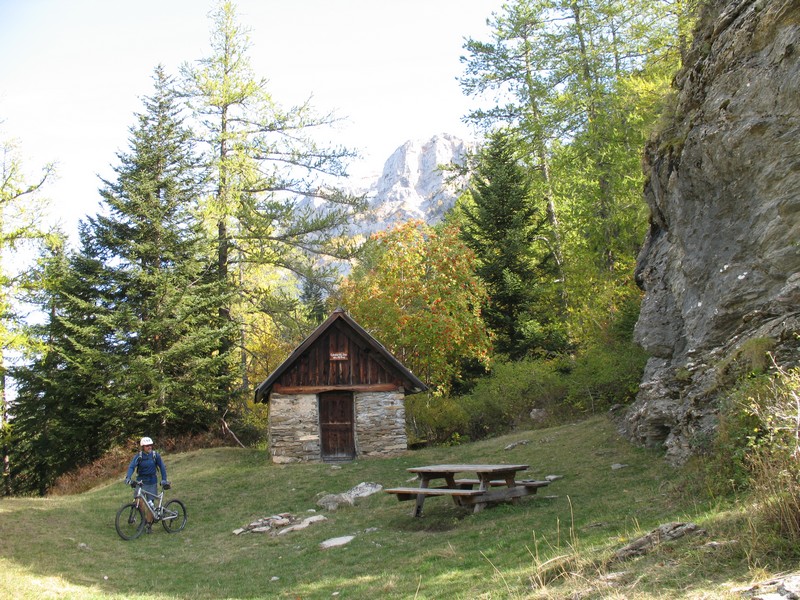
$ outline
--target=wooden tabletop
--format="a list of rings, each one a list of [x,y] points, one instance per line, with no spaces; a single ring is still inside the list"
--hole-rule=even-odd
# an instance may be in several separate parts
[[[417,467],[413,467],[406,469],[410,472],[419,473],[454,473],[465,472],[488,473],[495,473],[513,471],[522,471],[528,469],[529,465],[493,464],[442,464],[438,465],[432,465]]]

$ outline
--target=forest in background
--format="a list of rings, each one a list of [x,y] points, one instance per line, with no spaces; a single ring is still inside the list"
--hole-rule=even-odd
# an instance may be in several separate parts
[[[341,184],[353,151],[319,141],[335,118],[308,105],[284,107],[270,94],[265,78],[249,69],[247,29],[237,20],[236,5],[222,1],[212,15],[209,54],[169,75],[159,66],[111,179],[101,181],[103,211],[82,221],[77,249],[69,246],[63,233],[38,228],[41,192],[54,171],[47,165],[38,181],[26,181],[11,141],[4,148],[0,194],[3,256],[26,243],[36,245],[38,257],[28,270],[2,273],[3,355],[25,358],[4,369],[3,382],[13,382],[14,400],[3,393],[3,493],[46,493],[57,477],[145,434],[164,440],[209,433],[225,423],[247,444],[261,441],[265,408],[252,402],[253,390],[334,307],[342,306],[432,389],[407,400],[408,423],[412,441],[453,444],[507,431],[527,420],[533,408],[551,416],[591,412],[633,400],[646,357],[630,341],[641,297],[632,269],[647,227],[640,158],[646,139],[670,111],[670,83],[688,47],[695,6],[691,0],[515,0],[488,18],[486,39],[465,39],[461,87],[479,108],[464,116],[483,135],[483,143],[460,169],[470,183],[442,224],[406,223],[363,241],[348,229],[365,207],[365,199],[345,194]],[[43,318],[25,318],[33,310]]]

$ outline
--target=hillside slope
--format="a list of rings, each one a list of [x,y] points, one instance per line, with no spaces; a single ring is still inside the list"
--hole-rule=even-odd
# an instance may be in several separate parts
[[[735,597],[730,590],[752,578],[742,567],[747,555],[743,544],[708,546],[709,542],[730,540],[734,532],[747,530],[744,512],[714,510],[687,487],[686,473],[667,466],[657,453],[632,447],[618,436],[606,418],[598,417],[576,424],[516,434],[476,443],[414,451],[395,459],[365,460],[344,464],[272,465],[263,451],[222,448],[165,456],[175,488],[169,493],[186,501],[190,521],[183,532],[170,535],[159,529],[130,543],[117,538],[113,523],[115,512],[131,493],[118,479],[76,496],[39,499],[20,498],[0,500],[0,597],[29,598],[253,599],[258,598],[496,598],[563,597],[600,598]],[[530,477],[564,476],[533,497],[470,515],[445,498],[428,499],[423,519],[411,518],[412,506],[382,492],[330,513],[315,504],[321,494],[345,492],[363,481],[389,486],[408,485],[407,467],[444,462],[527,463]],[[621,563],[608,563],[611,554],[634,538],[667,522],[692,520],[706,532],[661,545],[646,556]],[[303,530],[281,535],[231,532],[257,519],[285,512],[301,519],[313,514],[327,518]],[[340,536],[355,536],[347,546],[323,550],[319,543]]]

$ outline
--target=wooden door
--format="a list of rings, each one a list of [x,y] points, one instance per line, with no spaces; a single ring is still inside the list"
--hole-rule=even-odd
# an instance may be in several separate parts
[[[319,394],[319,407],[322,456],[323,460],[352,460],[355,456],[354,423],[354,407],[353,394],[349,392],[328,392]]]

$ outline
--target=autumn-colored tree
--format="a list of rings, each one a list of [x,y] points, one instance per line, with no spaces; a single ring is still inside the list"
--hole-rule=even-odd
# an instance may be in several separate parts
[[[456,228],[451,226],[434,229],[419,221],[411,221],[388,231],[377,233],[367,242],[363,260],[340,287],[340,304],[400,360],[439,394],[446,394],[454,380],[459,377],[464,360],[476,360],[487,366],[492,343],[481,315],[481,308],[486,298],[485,288],[473,270],[474,254],[460,239]]]
[[[18,277],[26,268],[15,251],[32,242],[38,243],[49,237],[42,226],[42,218],[48,203],[41,193],[45,185],[54,177],[55,171],[52,163],[41,168],[41,175],[31,181],[23,166],[18,145],[15,141],[3,139],[0,143],[0,451],[2,455],[2,494],[10,494],[10,473],[9,450],[10,439],[9,412],[9,400],[6,395],[6,357],[8,352],[25,346],[30,342],[20,330],[21,319],[15,313],[13,298],[18,282]]]

